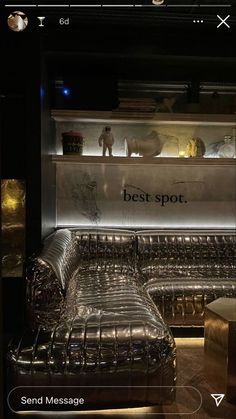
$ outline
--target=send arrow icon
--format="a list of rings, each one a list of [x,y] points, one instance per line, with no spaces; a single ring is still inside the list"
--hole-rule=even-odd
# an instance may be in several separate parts
[[[220,405],[222,401],[225,396],[225,394],[211,394],[212,397],[215,401],[217,407],[219,407],[219,405]]]

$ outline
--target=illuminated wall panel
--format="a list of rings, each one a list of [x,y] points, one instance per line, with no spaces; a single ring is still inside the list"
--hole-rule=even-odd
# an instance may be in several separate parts
[[[6,179],[1,181],[1,219],[2,241],[2,249],[1,253],[2,261],[2,277],[18,277],[22,276],[23,270],[23,262],[25,254],[25,182],[21,180],[11,179]]]
[[[107,164],[94,164],[90,163],[76,164],[57,163],[57,226],[81,226],[151,228],[187,228],[231,229],[236,227],[236,166],[232,164],[215,164],[211,165],[195,163],[186,165],[182,164],[144,164],[140,158],[140,164],[125,164],[121,163]]]

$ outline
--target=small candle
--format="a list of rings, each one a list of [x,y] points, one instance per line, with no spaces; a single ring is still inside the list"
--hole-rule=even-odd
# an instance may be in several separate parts
[[[179,151],[179,156],[180,158],[184,158],[185,156],[185,151]]]

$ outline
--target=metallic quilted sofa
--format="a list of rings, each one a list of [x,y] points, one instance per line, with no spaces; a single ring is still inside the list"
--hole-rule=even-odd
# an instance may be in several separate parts
[[[21,338],[16,338],[11,342],[8,355],[12,379],[15,386],[80,386],[88,392],[86,399],[86,408],[137,406],[170,403],[175,397],[176,364],[175,345],[173,337],[148,293],[143,287],[136,268],[136,238],[134,233],[123,231],[84,231],[58,230],[44,242],[43,248],[39,255],[31,261],[27,276],[27,300],[31,327]]]
[[[218,233],[200,231],[194,232],[168,232],[143,231],[137,234],[138,248],[138,260],[137,267],[142,278],[143,286],[155,303],[167,324],[177,327],[202,327],[204,323],[204,314],[206,305],[219,297],[236,297],[236,235],[233,231]]]
[[[62,385],[98,386],[97,391],[89,396],[89,406],[103,406],[104,400],[110,400],[111,405],[122,406],[169,403],[174,399],[174,388],[176,376],[176,364],[175,345],[169,326],[203,326],[205,304],[221,296],[236,297],[236,236],[232,232],[219,234],[202,233],[145,231],[139,232],[116,230],[70,230],[62,229],[47,238],[39,255],[30,262],[27,278],[27,299],[31,328],[20,340],[16,338],[10,345],[9,356],[11,370],[21,385]],[[101,386],[129,386],[129,391],[122,391],[115,388],[109,394],[99,393]]]

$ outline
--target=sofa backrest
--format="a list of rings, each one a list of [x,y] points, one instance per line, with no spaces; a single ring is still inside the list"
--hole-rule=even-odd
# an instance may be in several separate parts
[[[59,280],[63,290],[65,290],[67,286],[69,280],[75,268],[78,261],[78,257],[77,240],[74,232],[67,229],[60,229],[51,235],[44,241],[44,245],[39,257],[43,261],[47,263],[52,269]]]
[[[186,264],[186,265],[206,263],[210,265],[218,265],[236,266],[236,234],[218,234],[202,232],[196,233],[192,232],[180,233],[172,232],[174,233],[162,233],[159,231],[150,230],[138,232],[137,233],[138,262],[141,266],[149,261],[154,259],[157,264],[163,265],[167,264],[171,265]]]
[[[93,260],[93,263],[96,259],[99,260],[119,260],[120,263],[124,262],[125,263],[134,265],[135,261],[136,249],[136,242],[135,233],[131,231],[124,230],[106,229],[100,229],[96,230],[90,229],[92,230],[77,230],[76,234],[78,245],[78,251],[82,259],[87,260]]]
[[[197,233],[191,232],[163,232],[152,230],[148,230],[135,232],[127,230],[109,229],[76,229],[72,230],[64,229],[60,229],[46,239],[41,253],[40,258],[49,264],[59,279],[63,289],[65,289],[71,276],[73,271],[80,261],[97,261],[115,260],[133,267],[138,264],[141,268],[155,258],[156,264],[185,265],[189,266],[192,265],[206,264],[215,266],[220,265],[232,267],[236,267],[236,235],[232,233],[218,234],[202,232]]]

